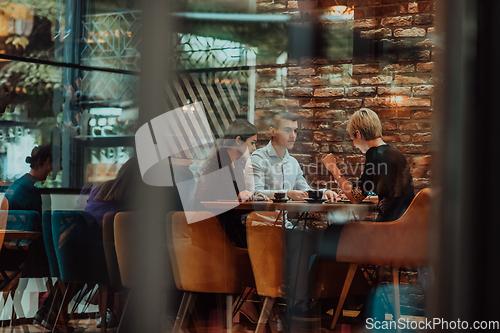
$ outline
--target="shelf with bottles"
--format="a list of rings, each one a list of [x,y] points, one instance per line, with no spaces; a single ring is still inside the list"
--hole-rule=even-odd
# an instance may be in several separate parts
[[[112,146],[108,147],[96,148],[98,147],[88,148],[84,164],[85,164],[84,177],[86,183],[100,183],[115,178],[118,171],[125,162],[135,155],[135,150],[133,147],[119,146]]]
[[[133,140],[138,114],[138,108],[130,108],[126,109],[119,107],[102,107],[100,108],[92,108],[83,112],[81,116],[81,122],[80,135],[75,138],[80,140],[82,145],[90,147],[96,146],[100,147],[111,146],[129,146],[134,144]]]

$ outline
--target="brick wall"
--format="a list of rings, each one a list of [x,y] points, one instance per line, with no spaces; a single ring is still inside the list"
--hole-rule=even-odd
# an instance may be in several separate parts
[[[365,45],[363,51],[356,53],[348,60],[334,60],[315,57],[289,60],[285,67],[259,68],[256,91],[256,125],[259,129],[259,146],[266,145],[268,138],[268,121],[276,110],[289,110],[299,117],[300,134],[292,153],[302,165],[307,179],[313,187],[337,186],[320,162],[324,155],[331,152],[335,154],[339,162],[346,163],[345,170],[349,176],[356,177],[360,175],[365,156],[352,143],[346,131],[346,124],[349,116],[361,107],[367,107],[378,113],[383,125],[383,140],[402,151],[409,161],[416,189],[429,186],[431,125],[434,87],[433,83],[434,59],[433,55],[434,3],[430,1],[362,0],[324,0],[320,1],[287,1],[288,9],[301,15],[314,13],[318,8],[336,5],[346,5],[354,8],[354,19],[352,27],[353,45]]]

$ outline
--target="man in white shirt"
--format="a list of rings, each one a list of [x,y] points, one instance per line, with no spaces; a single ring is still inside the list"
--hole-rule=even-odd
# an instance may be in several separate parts
[[[288,149],[292,149],[296,141],[298,126],[297,118],[291,112],[283,111],[275,115],[269,130],[272,138],[268,145],[255,151],[247,163],[245,171],[245,180],[247,184],[247,189],[255,193],[262,193],[270,198],[274,198],[275,193],[282,192],[290,199],[296,201],[301,201],[308,197],[307,191],[311,189],[303,175],[300,165],[296,159],[289,154]],[[306,304],[305,311],[300,309],[309,301],[308,288],[308,279],[311,256],[317,253],[322,236],[322,230],[306,229],[292,229],[292,224],[286,220],[287,234],[287,275],[289,279],[289,292],[296,288],[295,293],[289,293],[288,297],[294,300],[294,304],[289,300],[288,304],[304,312],[309,310]],[[334,191],[322,189],[324,198],[333,201],[337,195]]]
[[[245,172],[245,178],[247,183],[247,187],[252,192],[261,193],[273,199],[276,192],[284,192],[289,199],[296,201],[301,201],[308,197],[307,191],[312,189],[304,178],[300,165],[296,159],[289,154],[288,149],[292,149],[295,143],[297,136],[298,125],[297,118],[291,112],[283,111],[275,115],[269,130],[272,138],[268,145],[255,151],[251,156],[247,164]],[[333,201],[337,195],[332,190],[324,190],[324,198]]]

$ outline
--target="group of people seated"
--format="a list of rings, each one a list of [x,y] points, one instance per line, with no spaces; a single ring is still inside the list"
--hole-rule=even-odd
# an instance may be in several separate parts
[[[280,193],[290,200],[301,201],[307,198],[311,187],[305,178],[300,164],[290,153],[297,139],[298,123],[296,116],[288,111],[282,111],[275,114],[269,128],[271,139],[266,146],[256,150],[257,128],[245,120],[239,119],[229,126],[223,138],[219,139],[214,153],[204,162],[199,173],[194,203],[195,210],[209,210],[200,202],[233,199],[237,197],[240,201],[253,200],[272,200]],[[334,154],[328,154],[322,161],[336,182],[343,196],[353,203],[361,203],[370,193],[378,196],[377,221],[393,221],[402,216],[414,198],[414,187],[409,165],[403,154],[397,149],[386,144],[382,139],[382,126],[377,114],[372,110],[364,108],[354,113],[350,118],[347,125],[347,131],[355,147],[365,154],[364,172],[356,182],[350,183],[337,164]],[[324,231],[310,228],[300,231],[293,227],[285,216],[287,258],[287,275],[291,286],[299,286],[294,292],[295,297],[291,306],[302,311],[308,311],[311,302],[310,285],[311,281],[310,258],[315,255],[335,258],[336,247],[342,226],[332,224]],[[245,215],[242,210],[230,210],[219,214],[217,218],[228,237],[236,246],[246,248]],[[332,202],[337,200],[339,193],[330,188],[322,188],[323,199]],[[229,182],[221,177],[232,177],[232,186],[223,186]],[[242,310],[256,314],[253,309],[244,306]],[[218,172],[224,168],[229,168],[230,172]]]
[[[293,201],[301,201],[307,198],[311,187],[305,178],[300,164],[289,152],[294,146],[297,139],[298,121],[294,114],[283,110],[274,115],[269,128],[271,139],[266,146],[256,149],[258,129],[245,119],[237,119],[227,129],[224,136],[218,140],[214,151],[203,163],[198,173],[194,205],[195,210],[208,210],[200,202],[238,198],[239,201],[276,199],[278,193]],[[360,109],[351,116],[347,125],[347,131],[354,145],[366,155],[364,170],[358,181],[350,183],[342,173],[333,154],[328,154],[322,161],[337,183],[343,195],[353,203],[358,203],[371,193],[375,193],[379,199],[377,221],[392,221],[398,219],[409,206],[414,196],[413,182],[408,162],[399,150],[388,145],[382,139],[382,126],[376,113],[368,109]],[[293,228],[285,215],[285,225],[287,233],[288,270],[299,273],[291,275],[291,284],[303,287],[295,291],[295,302],[290,306],[299,306],[310,299],[308,288],[310,257],[316,255],[335,256],[333,248],[339,233],[339,226],[331,225],[326,231],[304,228],[305,234]],[[44,181],[52,170],[52,151],[50,146],[35,147],[26,160],[32,170],[11,184],[5,195],[11,210],[28,210],[35,211],[42,215],[42,203],[40,189],[34,185],[38,181]],[[101,226],[105,212],[129,210],[133,193],[128,186],[131,180],[140,177],[137,159],[132,158],[122,166],[115,179],[90,188],[90,194],[85,210],[93,215],[97,224]],[[246,248],[246,215],[237,209],[220,213],[217,217],[228,238],[238,247]],[[50,328],[56,325],[61,331],[72,331],[67,316],[62,316],[55,323],[55,315],[51,313],[52,303],[61,303],[52,290],[35,316],[35,323]],[[44,271],[42,275],[46,277],[48,264],[42,243],[30,247],[32,260],[25,266]],[[339,194],[332,189],[320,189],[324,200],[335,202]],[[253,312],[256,317],[255,310],[246,308],[247,312]],[[299,249],[298,242],[303,244]]]
[[[275,113],[269,128],[271,140],[265,147],[256,150],[257,128],[244,119],[237,119],[228,128],[223,138],[218,140],[215,151],[206,160],[199,171],[194,204],[195,210],[206,210],[201,201],[228,200],[237,198],[241,201],[256,199],[270,200],[275,198],[276,193],[283,193],[286,198],[295,201],[302,201],[307,198],[312,186],[305,179],[300,163],[288,152],[293,148],[297,138],[298,122],[295,115],[286,111]],[[382,141],[382,126],[376,113],[368,109],[360,109],[351,116],[347,125],[347,131],[354,145],[365,154],[364,172],[356,182],[350,183],[342,173],[333,154],[328,154],[322,161],[337,183],[343,195],[352,203],[360,203],[371,193],[375,193],[379,199],[377,221],[392,221],[398,219],[408,207],[414,196],[413,182],[408,162],[401,152]],[[238,212],[232,210],[219,214],[218,218],[227,235],[236,246],[245,247],[245,229]],[[323,199],[334,202],[340,195],[332,189],[317,189],[323,192]],[[221,185],[228,183],[222,177],[232,177],[231,189]],[[218,171],[229,168],[230,173]]]
[[[140,176],[137,158],[133,157],[122,165],[115,178],[97,185],[86,186],[82,191],[83,197],[89,194],[83,209],[92,215],[94,219],[88,222],[93,223],[96,227],[101,228],[104,214],[108,212],[116,212],[130,210],[130,205],[134,193],[129,185],[135,180],[139,184]],[[34,184],[45,181],[53,169],[53,163],[52,145],[34,147],[30,156],[26,157],[26,161],[30,166],[30,171],[12,183],[6,190],[3,207],[13,210],[37,211],[41,223],[42,211],[42,190]],[[66,312],[62,310],[61,315],[57,316],[58,308],[67,309],[69,303],[77,292],[81,291],[84,286],[77,284],[67,284],[68,291],[67,296],[63,298],[61,293],[56,290],[60,287],[56,283],[35,315],[34,320],[35,324],[51,329],[55,326],[57,331],[71,332],[75,329],[69,324],[69,318]],[[42,237],[31,242],[25,260],[25,264],[23,268],[22,277],[46,277],[50,276],[49,264]],[[118,322],[113,311],[108,310],[107,321],[109,326],[116,326]],[[110,291],[107,303],[109,308],[113,308],[114,294]],[[101,327],[101,318],[97,323],[97,327]]]

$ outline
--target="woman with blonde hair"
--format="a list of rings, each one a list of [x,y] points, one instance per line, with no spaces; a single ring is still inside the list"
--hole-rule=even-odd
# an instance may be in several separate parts
[[[332,174],[343,192],[352,203],[360,203],[371,191],[378,195],[379,199],[377,221],[392,221],[398,219],[407,209],[414,197],[414,188],[409,165],[405,157],[399,150],[388,145],[382,140],[382,126],[376,113],[369,109],[363,108],[353,114],[347,123],[347,130],[355,147],[359,148],[366,156],[363,172],[358,181],[352,184],[343,176],[336,163],[335,157],[331,154],[327,155],[322,162]]]

